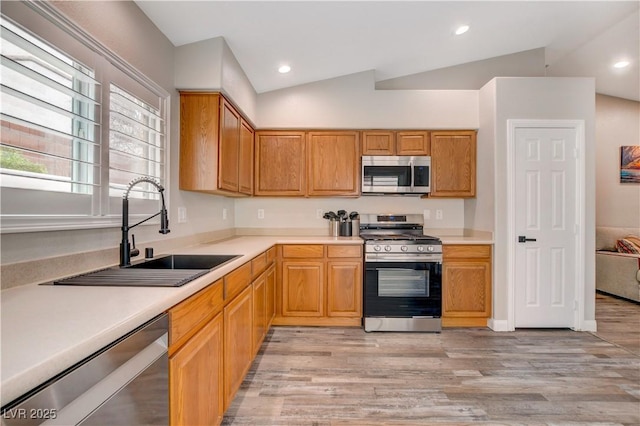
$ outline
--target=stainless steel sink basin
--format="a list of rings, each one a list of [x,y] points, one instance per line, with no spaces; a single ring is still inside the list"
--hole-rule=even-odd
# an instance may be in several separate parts
[[[179,287],[240,256],[238,255],[170,255],[135,264],[124,268],[110,268],[52,282],[55,285],[90,286],[117,286],[140,287]]]
[[[178,254],[174,255],[170,255],[134,264],[127,268],[157,269],[190,269],[209,270],[220,266],[240,256],[238,255],[199,255]]]

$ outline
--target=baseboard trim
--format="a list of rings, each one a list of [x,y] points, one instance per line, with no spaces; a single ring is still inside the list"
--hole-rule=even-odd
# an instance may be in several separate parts
[[[514,331],[509,329],[507,320],[498,320],[491,318],[487,321],[487,326],[492,330],[498,332],[503,332]]]

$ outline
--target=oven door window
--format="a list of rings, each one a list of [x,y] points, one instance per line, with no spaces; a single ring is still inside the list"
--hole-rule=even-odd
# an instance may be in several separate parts
[[[442,272],[440,263],[424,262],[365,262],[364,293],[364,317],[386,317],[441,316],[441,280]]]
[[[429,297],[429,270],[421,270],[394,268],[378,269],[378,297]]]

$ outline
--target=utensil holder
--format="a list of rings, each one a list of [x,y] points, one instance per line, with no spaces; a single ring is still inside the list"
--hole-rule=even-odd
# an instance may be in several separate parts
[[[351,223],[352,224],[351,235],[352,236],[359,236],[360,234],[359,230],[360,226],[360,220],[358,219],[353,219]]]
[[[350,221],[345,221],[340,223],[340,236],[351,236],[352,230],[352,222]]]
[[[329,219],[329,235],[332,236],[339,236],[340,230],[340,224],[337,220],[333,219]]]

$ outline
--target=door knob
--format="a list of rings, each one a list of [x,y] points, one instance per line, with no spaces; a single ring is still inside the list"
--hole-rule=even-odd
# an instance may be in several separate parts
[[[530,241],[536,241],[536,239],[534,238],[526,238],[526,236],[519,236],[518,238],[518,242],[520,243],[524,243]]]

